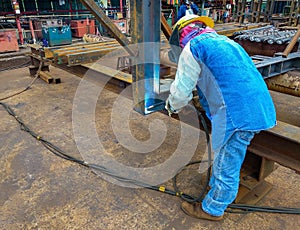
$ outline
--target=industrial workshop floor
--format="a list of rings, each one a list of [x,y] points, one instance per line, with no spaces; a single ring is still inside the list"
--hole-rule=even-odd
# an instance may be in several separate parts
[[[299,215],[275,214],[262,213],[234,214],[226,213],[224,219],[220,223],[194,219],[184,214],[180,208],[181,202],[180,198],[143,188],[131,188],[111,183],[109,178],[104,179],[89,169],[56,156],[46,149],[40,143],[25,132],[21,130],[15,119],[10,116],[1,106],[0,111],[0,128],[0,229],[298,229],[300,225]],[[51,75],[61,78],[62,84],[47,84],[39,79],[34,84],[31,89],[22,94],[3,101],[11,106],[17,114],[32,130],[73,156],[81,158],[74,139],[72,118],[73,100],[79,83],[81,79],[71,74],[51,66]],[[133,111],[129,118],[124,115],[124,123],[129,120],[132,133],[140,141],[147,141],[150,136],[148,130],[149,122],[156,120],[164,121],[168,136],[164,140],[162,146],[148,154],[139,154],[131,152],[121,145],[112,131],[110,122],[112,106],[118,96],[116,92],[104,89],[97,103],[95,120],[99,138],[107,152],[121,164],[137,167],[148,167],[161,163],[166,160],[175,149],[178,144],[179,132],[178,121],[160,113],[154,113],[148,116],[143,116]],[[273,186],[271,192],[259,202],[259,205],[276,207],[280,206],[289,207],[300,207],[300,176],[288,169],[280,166],[267,179]],[[28,68],[23,68],[8,71],[0,72],[0,98],[19,90],[28,84],[32,79],[28,73]],[[201,184],[201,177],[196,167],[190,169],[178,179],[184,191],[194,193],[196,188]],[[205,143],[200,143],[193,158],[197,160]],[[172,183],[168,181],[163,184],[171,188]],[[86,98],[92,96],[87,92]],[[83,122],[85,115],[82,110]],[[169,169],[164,167],[165,172]]]

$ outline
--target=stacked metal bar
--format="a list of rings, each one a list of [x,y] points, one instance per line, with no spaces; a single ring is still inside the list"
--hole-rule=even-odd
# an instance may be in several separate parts
[[[244,40],[248,40],[258,42],[266,42],[270,44],[275,44],[273,43],[281,44],[288,43],[291,39],[296,33],[297,29],[285,29],[276,28],[273,26],[267,26],[265,27],[264,27],[248,30],[239,31],[234,33],[234,39]]]
[[[248,30],[239,31],[234,33],[234,40],[241,45],[242,45],[245,50],[251,55],[259,54],[260,55],[273,56],[277,52],[283,52],[286,46],[297,32],[297,29],[287,29],[277,28],[273,26],[266,26],[264,27]],[[297,52],[299,41],[295,46],[293,52]]]

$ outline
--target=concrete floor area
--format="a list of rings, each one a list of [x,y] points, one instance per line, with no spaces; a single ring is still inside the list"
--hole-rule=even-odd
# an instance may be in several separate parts
[[[219,222],[213,222],[195,219],[184,214],[180,208],[181,202],[180,198],[143,188],[133,188],[121,186],[82,166],[62,159],[54,155],[28,134],[21,130],[14,118],[8,115],[4,109],[0,106],[0,229],[173,229],[296,229],[300,224],[300,216],[296,215],[261,213],[237,214],[226,213],[224,219]],[[39,79],[34,84],[31,89],[24,93],[4,101],[11,106],[21,119],[38,134],[55,144],[71,155],[78,158],[82,158],[74,138],[72,110],[76,109],[73,102],[75,94],[81,79],[71,74],[57,68],[51,67],[51,74],[62,79],[62,84],[47,84]],[[159,132],[159,128],[148,125],[153,121],[158,120],[163,123],[167,134],[161,145],[150,153],[140,154],[132,152],[122,145],[114,133],[111,122],[113,106],[118,97],[118,93],[104,88],[97,102],[95,109],[95,121],[97,133],[106,152],[121,164],[137,168],[146,168],[162,163],[168,159],[178,146],[180,128],[178,122],[161,113],[154,113],[145,117],[132,111],[129,117],[119,112],[124,121],[129,122],[132,134],[137,140],[146,141],[150,138],[155,138],[150,135],[148,128],[152,127],[153,132]],[[259,205],[277,207],[300,207],[300,176],[286,167],[279,166],[267,179],[273,186],[271,192],[259,202]],[[0,72],[0,98],[17,91],[26,86],[32,79],[29,75],[28,68],[23,68],[8,71]],[[196,167],[190,169],[178,179],[185,192],[194,194],[201,183],[201,175]],[[196,148],[192,158],[196,161],[202,155],[201,151],[205,148],[205,143],[202,137]],[[90,160],[99,153],[96,148],[91,154]],[[82,114],[83,124],[87,115],[83,107]],[[100,86],[102,82],[96,77],[92,80]],[[163,184],[170,188],[172,184],[170,180]],[[86,91],[86,98],[93,97],[92,93]],[[182,151],[182,155],[190,153]],[[170,169],[164,168],[165,173]]]

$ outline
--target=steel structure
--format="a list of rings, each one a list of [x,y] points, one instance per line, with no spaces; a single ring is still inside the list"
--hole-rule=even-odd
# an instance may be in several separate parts
[[[235,14],[237,20],[240,24],[244,23],[246,18],[247,18],[248,22],[255,23],[262,22],[260,21],[266,22],[270,22],[273,18],[273,14],[275,6],[276,0],[265,0],[267,1],[259,0],[251,0],[250,3],[250,8],[248,5],[249,1],[245,0],[238,0],[237,3],[237,10]],[[285,18],[280,19],[286,21],[288,25],[297,25],[298,23],[299,5],[299,1],[295,0],[291,0],[290,3],[290,9],[289,16]],[[263,4],[265,4],[265,7],[263,7]]]
[[[136,45],[133,46],[139,50],[133,61],[134,65],[133,70],[133,82],[134,106],[137,111],[143,114],[147,114],[153,111],[153,108],[157,108],[157,105],[161,104],[158,98],[160,82],[160,43],[161,13],[161,3],[154,0],[146,1],[138,1],[130,0],[130,6],[132,25],[131,29],[132,43]]]
[[[160,4],[153,0],[143,1],[131,0],[131,41],[123,34],[117,28],[97,5],[91,0],[81,0],[81,1],[126,50],[133,64],[132,71],[132,75],[123,73],[107,68],[105,69],[101,66],[94,66],[94,71],[100,70],[101,73],[119,79],[124,79],[128,82],[132,82],[134,107],[139,113],[146,114],[160,110],[164,107],[164,101],[160,99],[160,39],[161,17]],[[254,172],[259,176],[253,180],[241,180],[241,187],[237,201],[245,201],[246,194],[253,194],[253,198],[247,198],[246,201],[257,202],[257,197],[261,197],[269,191],[270,187],[263,179],[273,171],[274,162],[277,162],[300,173],[300,156],[299,152],[300,146],[300,128],[283,122],[278,122],[278,126],[271,130],[263,131],[254,138],[248,149],[250,153],[256,156],[245,160],[245,163],[252,167],[254,165],[258,167],[258,173]],[[285,58],[281,56],[275,57],[256,56],[256,67],[262,73],[263,78],[267,78],[300,68],[300,52],[290,54]],[[68,49],[63,51],[51,51],[47,54],[52,54],[54,59],[64,62],[65,57],[71,60]],[[171,33],[164,22],[162,27],[167,36]],[[246,172],[245,178],[249,178],[253,173],[252,169]],[[103,52],[100,47],[95,48],[91,44],[91,54],[94,48],[99,52]],[[83,67],[90,68],[89,63],[74,67]],[[110,48],[114,48],[115,45],[113,41]],[[264,191],[258,195],[258,190]],[[70,50],[75,49],[71,45]],[[255,160],[259,157],[259,161]]]
[[[255,136],[248,150],[255,154],[265,158],[279,163],[294,170],[300,174],[300,128],[292,125],[290,125],[284,122],[279,121],[276,127],[270,130],[261,132],[261,133]]]
[[[237,7],[237,21],[240,23],[244,23],[246,17],[247,18],[248,16],[248,21],[253,23],[256,22],[256,23],[260,22],[262,16],[263,23],[264,22],[269,22],[272,16],[272,14],[274,7],[275,0],[267,0],[266,8],[263,12],[262,9],[262,5],[263,1],[261,0],[251,0],[250,10],[249,8],[248,8],[246,0],[238,0]]]
[[[265,79],[268,78],[282,74],[292,70],[300,70],[300,52],[293,52],[295,53],[291,53],[287,58],[280,57],[282,56],[271,58],[273,57],[259,56],[253,56],[253,59],[259,60],[261,61],[256,63],[256,66],[259,71]]]
[[[133,74],[134,83],[133,86],[135,109],[143,114],[147,114],[151,112],[152,108],[156,108],[157,101],[157,95],[159,91],[160,53],[160,33],[161,3],[153,0],[147,1],[137,1],[131,0],[130,3],[131,7],[130,8],[133,22],[131,26],[132,35],[132,44],[135,44],[134,50],[130,47],[130,43],[126,36],[119,31],[119,30],[93,0],[81,0],[82,4],[95,16],[127,51],[132,58],[134,63]]]

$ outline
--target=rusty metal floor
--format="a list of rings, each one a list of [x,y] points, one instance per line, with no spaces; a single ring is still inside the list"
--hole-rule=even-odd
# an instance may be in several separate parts
[[[217,222],[212,222],[194,219],[187,216],[180,210],[180,199],[169,195],[146,189],[139,189],[124,187],[108,182],[88,169],[62,159],[54,155],[47,150],[37,141],[21,130],[16,121],[1,107],[0,138],[0,229],[294,229],[300,225],[300,217],[296,215],[257,213],[245,214],[232,214],[226,213],[224,220]],[[51,74],[61,77],[62,83],[49,85],[39,79],[30,90],[5,102],[11,106],[24,122],[40,135],[54,143],[73,156],[80,157],[74,138],[72,127],[72,114],[73,100],[79,83],[81,79],[59,69],[51,67]],[[133,113],[134,122],[132,126],[138,139],[145,140],[149,137],[148,128],[149,122],[153,119],[158,119],[165,122],[170,130],[170,135],[165,141],[164,147],[159,149],[158,153],[145,156],[139,156],[132,154],[121,146],[111,132],[110,125],[107,121],[111,118],[110,107],[115,101],[118,94],[112,90],[105,89],[101,95],[101,100],[97,101],[96,115],[97,131],[106,149],[112,153],[122,164],[127,164],[131,161],[135,167],[152,164],[156,164],[168,157],[169,152],[178,142],[178,127],[175,120],[157,112],[146,117]],[[300,207],[300,176],[286,168],[279,166],[267,179],[273,186],[273,190],[261,201],[258,205],[271,206]],[[0,98],[21,89],[31,81],[27,67],[0,73]],[[189,176],[180,180],[186,180],[187,192],[194,192],[192,188],[201,181],[201,177],[197,170],[189,170]],[[197,152],[193,158],[199,157]],[[171,182],[165,182],[169,186]]]

